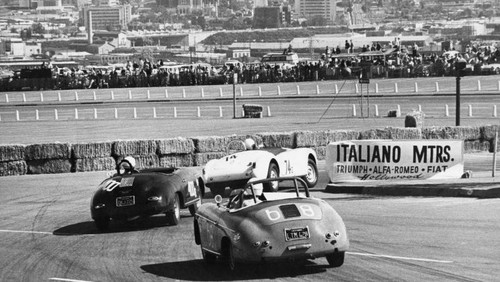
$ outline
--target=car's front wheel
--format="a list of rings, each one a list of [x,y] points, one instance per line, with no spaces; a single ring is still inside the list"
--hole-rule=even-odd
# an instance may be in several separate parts
[[[279,182],[277,181],[271,181],[273,182],[263,183],[264,187],[264,190],[267,192],[277,192],[279,189]],[[276,164],[274,163],[270,163],[268,170],[268,173],[267,178],[275,178],[279,177],[279,170]]]
[[[313,187],[317,184],[318,180],[318,171],[316,163],[311,159],[309,159],[308,162],[307,166],[307,170],[306,174],[303,178],[304,182],[305,181],[309,188]]]
[[[102,218],[98,218],[94,219],[95,225],[96,226],[98,230],[102,231],[108,229],[110,221],[110,218],[108,217],[100,217]]]
[[[326,255],[326,258],[328,262],[331,267],[339,267],[343,265],[345,256],[345,252],[335,252],[332,254]]]
[[[167,222],[170,225],[178,225],[178,224],[180,220],[180,206],[179,195],[176,193],[174,196],[173,201],[173,205],[172,209],[166,212]]]

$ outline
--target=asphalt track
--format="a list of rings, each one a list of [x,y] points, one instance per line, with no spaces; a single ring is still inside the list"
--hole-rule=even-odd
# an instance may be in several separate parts
[[[500,258],[498,230],[500,226],[500,199],[412,197],[391,197],[344,194],[328,194],[323,191],[327,181],[325,172],[321,169],[319,182],[312,195],[325,199],[340,213],[346,223],[351,244],[343,267],[331,269],[323,258],[303,263],[243,267],[238,273],[229,273],[222,264],[206,265],[202,260],[199,246],[195,245],[192,228],[192,218],[187,211],[183,211],[180,226],[166,226],[164,215],[122,224],[113,223],[109,232],[99,233],[90,219],[90,199],[99,182],[106,177],[106,172],[2,177],[0,181],[0,197],[4,203],[0,207],[0,281],[170,281],[177,280],[200,281],[251,281],[260,280],[297,281],[496,281],[500,272]],[[170,122],[165,120],[152,121],[148,119],[136,121],[125,120],[113,121],[40,121],[0,123],[2,130],[2,143],[30,139],[30,134],[52,143],[60,135],[68,141],[107,138],[111,140],[125,136],[147,138],[146,132],[165,131],[179,127],[177,122],[165,128],[159,125]],[[259,131],[281,131],[279,124],[265,126],[270,121],[276,121],[275,117],[257,120],[227,119],[227,128],[237,128],[234,133],[243,132],[245,127]],[[202,125],[206,128],[196,134],[225,132],[220,126],[220,120],[212,119]],[[489,154],[466,164],[466,169],[487,169],[490,163]],[[335,119],[344,128],[353,128],[352,123]],[[385,127],[387,119],[375,119],[377,126]],[[10,129],[15,127],[25,126],[22,131]],[[365,127],[375,125],[362,120]],[[211,201],[209,192],[203,202]],[[110,133],[101,135],[104,130]]]

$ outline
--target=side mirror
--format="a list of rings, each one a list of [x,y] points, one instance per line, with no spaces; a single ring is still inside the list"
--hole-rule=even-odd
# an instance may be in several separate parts
[[[223,199],[221,195],[217,194],[214,199],[218,207],[219,205],[220,207],[220,203],[221,204]]]

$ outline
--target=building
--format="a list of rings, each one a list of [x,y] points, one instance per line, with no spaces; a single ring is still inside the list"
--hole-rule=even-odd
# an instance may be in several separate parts
[[[80,23],[84,25],[88,30],[118,30],[127,29],[128,24],[131,19],[131,5],[123,5],[121,6],[110,6],[88,7],[83,7],[80,13]]]
[[[278,28],[290,25],[291,21],[291,14],[290,10],[288,6],[271,6],[269,7],[257,7],[254,9],[254,13],[253,28]]]
[[[183,15],[189,15],[193,13],[193,11],[201,11],[204,16],[209,17],[218,17],[217,8],[219,0],[156,0],[156,3],[167,8],[174,9],[176,13]]]
[[[15,57],[31,57],[34,55],[39,55],[43,52],[42,51],[41,43],[29,42],[11,42],[11,55]]]
[[[330,23],[334,23],[336,16],[336,8],[337,0],[296,0],[294,8],[297,18],[302,18],[311,19],[317,17],[322,17],[326,19]]]

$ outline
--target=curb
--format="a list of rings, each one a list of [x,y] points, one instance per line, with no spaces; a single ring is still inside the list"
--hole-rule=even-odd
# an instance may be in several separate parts
[[[473,179],[464,179],[442,180],[439,182],[434,180],[426,181],[387,182],[349,183],[342,183],[328,184],[324,191],[328,193],[366,194],[374,195],[397,196],[443,197],[461,197],[484,198],[500,198],[500,179],[496,178],[475,178]]]

